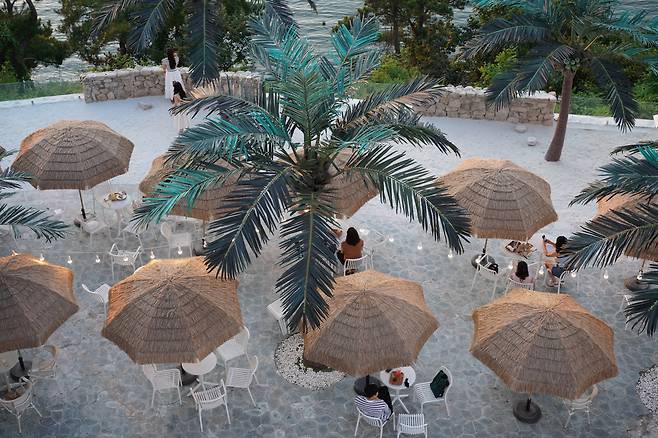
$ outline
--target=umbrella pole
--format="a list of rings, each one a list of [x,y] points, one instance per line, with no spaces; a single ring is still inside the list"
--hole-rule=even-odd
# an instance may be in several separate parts
[[[20,350],[18,350],[18,358],[21,370],[24,371],[26,371],[25,364]]]
[[[541,410],[537,404],[533,403],[531,399],[531,395],[529,394],[527,399],[519,401],[514,405],[513,409],[513,413],[516,419],[524,423],[531,424],[537,423],[540,419],[542,415]]]
[[[474,268],[479,269],[479,266],[484,266],[489,265],[495,263],[495,259],[489,255],[487,255],[488,238],[485,238],[484,246],[480,255],[476,255],[471,258],[471,263]]]
[[[87,221],[85,220],[87,219],[83,201],[81,190],[78,190],[79,194],[79,197],[81,205],[81,213],[83,221]]]

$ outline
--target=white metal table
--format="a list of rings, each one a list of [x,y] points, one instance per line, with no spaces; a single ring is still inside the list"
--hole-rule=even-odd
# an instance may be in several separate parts
[[[125,199],[121,200],[112,201],[108,199],[109,193],[102,199],[101,203],[103,207],[113,211],[116,214],[118,230],[117,237],[121,236],[120,235],[121,229],[121,212],[127,208],[131,206],[132,200],[131,196],[127,194]]]
[[[193,363],[182,363],[181,365],[185,372],[194,375],[198,376],[199,383],[194,387],[190,391],[190,396],[200,385],[203,390],[207,390],[206,389],[205,383],[214,384],[211,382],[204,382],[204,375],[212,371],[216,367],[217,361],[217,356],[213,353],[211,353],[199,362]]]
[[[383,384],[387,386],[389,389],[393,390],[392,405],[394,405],[396,401],[400,403],[403,409],[409,414],[409,411],[402,401],[402,398],[408,397],[408,394],[401,394],[400,391],[411,388],[415,382],[416,378],[416,373],[412,367],[407,366],[393,369],[387,372],[386,370],[380,372],[379,377]],[[390,383],[390,375],[392,371],[398,371],[402,371],[404,375],[403,383],[400,385],[394,385]],[[404,385],[404,381],[408,381],[408,387]]]

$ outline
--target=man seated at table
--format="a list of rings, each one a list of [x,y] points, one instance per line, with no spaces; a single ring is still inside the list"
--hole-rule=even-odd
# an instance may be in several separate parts
[[[369,384],[364,389],[364,395],[357,395],[354,400],[355,406],[365,415],[371,417],[378,418],[385,422],[388,420],[392,413],[392,404],[390,395],[387,388],[384,386],[379,387],[373,384]]]

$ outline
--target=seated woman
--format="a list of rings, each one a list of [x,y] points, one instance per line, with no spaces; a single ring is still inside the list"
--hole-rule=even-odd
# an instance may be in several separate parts
[[[546,261],[545,266],[548,271],[547,280],[547,285],[553,287],[557,285],[561,276],[566,270],[559,264],[564,255],[564,248],[567,243],[567,238],[564,236],[559,236],[554,243],[542,236],[543,244],[543,251],[545,256],[553,259],[553,261]],[[553,251],[548,248],[548,245],[552,245]]]
[[[517,283],[525,284],[529,284],[529,285],[534,283],[534,278],[529,275],[528,264],[524,261],[519,261],[517,264],[516,271],[510,274],[509,278],[513,281]]]
[[[384,422],[388,420],[393,411],[391,398],[387,387],[383,386],[379,387],[373,384],[368,384],[364,390],[364,395],[357,395],[354,400],[356,407],[364,414],[370,417],[377,418]]]
[[[362,257],[362,253],[364,245],[364,241],[360,237],[356,229],[351,226],[347,231],[346,236],[346,240],[341,243],[341,248],[338,252],[338,257],[340,261],[344,264],[345,260],[352,259],[358,259]]]

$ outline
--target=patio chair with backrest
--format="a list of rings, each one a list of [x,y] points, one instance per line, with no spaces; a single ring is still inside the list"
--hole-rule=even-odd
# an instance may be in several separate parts
[[[493,286],[491,296],[492,301],[496,292],[497,284],[500,274],[494,270],[487,266],[483,266],[478,263],[476,269],[473,279],[471,287],[469,292],[470,294],[473,290],[477,281],[479,277],[489,280],[493,282]]]
[[[379,428],[379,437],[382,438],[383,434],[383,429],[389,421],[393,424],[395,430],[395,414],[391,413],[390,417],[386,420],[382,420],[376,417],[371,417],[362,412],[357,405],[355,405],[357,412],[358,416],[355,429],[354,436],[357,436],[360,422],[362,419],[368,424],[375,427]]]
[[[223,362],[226,370],[228,361],[247,354],[247,350],[250,334],[246,326],[243,326],[242,330],[236,335],[217,348],[215,351],[217,355]]]
[[[94,290],[90,290],[85,284],[81,284],[82,288],[99,302],[103,304],[104,312],[107,316],[107,305],[109,298],[109,291],[111,287],[107,284],[103,284]]]
[[[253,404],[256,406],[256,404],[250,389],[251,382],[255,380],[258,385],[258,380],[256,376],[256,372],[258,367],[258,360],[257,356],[248,357],[249,368],[242,368],[232,367],[228,369],[227,374],[226,387],[235,388],[246,389]]]
[[[557,293],[560,294],[561,292],[562,287],[568,282],[566,281],[571,281],[572,277],[572,272],[570,271],[564,271],[559,278],[559,280],[557,286]],[[575,280],[576,286],[575,292],[577,293],[579,289],[579,277],[578,273],[573,272],[576,274]]]
[[[514,280],[508,276],[507,281],[507,288],[506,286],[505,293],[506,293],[511,289],[517,288],[521,288],[529,290],[534,290],[534,282],[532,283],[518,282]]]
[[[448,379],[449,384],[445,389],[442,397],[436,398],[431,389],[431,382],[416,383],[414,386],[414,396],[420,405],[420,413],[423,414],[424,405],[431,404],[443,403],[445,404],[447,416],[450,417],[450,413],[448,403],[448,394],[454,383],[453,376],[447,367],[443,366],[438,370],[444,372]]]
[[[598,393],[598,389],[597,385],[593,385],[590,390],[577,399],[573,400],[564,400],[565,407],[568,409],[568,418],[564,426],[565,430],[567,428],[572,417],[576,411],[582,410],[586,411],[588,424],[592,425],[591,424],[590,413],[590,408],[592,403],[594,399]]]
[[[169,251],[169,257],[171,257],[171,253],[172,249],[175,249],[187,247],[189,251],[189,256],[192,257],[192,240],[193,242],[192,234],[188,232],[180,233],[174,233],[173,229],[171,224],[167,222],[162,222],[160,228],[160,233],[164,236],[168,243]]]
[[[228,424],[230,425],[230,418],[227,400],[227,390],[223,380],[221,380],[219,385],[203,391],[193,392],[192,395],[197,408],[201,431],[203,432],[202,410],[203,411],[211,410],[219,407],[224,406],[226,411]]]
[[[424,414],[398,414],[397,433],[397,438],[399,438],[401,434],[412,435],[423,435],[427,438],[428,436],[428,425],[425,423]]]
[[[108,253],[110,255],[112,276],[113,280],[115,279],[114,266],[115,264],[121,266],[131,266],[133,269],[133,273],[136,269],[136,261],[139,256],[141,263],[141,257],[142,247],[140,246],[134,251],[122,250],[117,247],[115,242]]]
[[[346,259],[343,268],[343,275],[349,275],[354,273],[359,272],[365,271],[372,267],[369,254],[368,254],[356,259]]]
[[[152,393],[151,406],[153,406],[155,398],[156,392],[161,392],[173,389],[176,389],[178,394],[179,402],[182,406],[182,402],[180,388],[182,384],[180,370],[175,368],[173,369],[158,370],[155,365],[151,364],[142,365],[142,371],[152,385]]]
[[[56,376],[56,369],[59,352],[58,348],[53,345],[44,345],[40,347],[40,351],[48,357],[38,360],[34,360],[30,372],[30,379],[32,382],[43,379],[54,379]]]
[[[10,400],[0,397],[0,407],[6,410],[17,418],[19,434],[22,433],[21,420],[24,413],[31,407],[41,418],[41,414],[34,404],[33,395],[33,383],[24,377],[22,377],[20,382],[9,385],[9,390],[21,393],[17,398]]]
[[[108,225],[104,222],[95,218],[94,220],[82,221],[80,223],[80,229],[89,235],[89,246],[91,247],[93,244],[93,239],[94,235],[107,231],[108,231],[108,236],[111,236]]]
[[[280,298],[279,298],[267,306],[267,310],[270,315],[272,315],[277,322],[279,326],[280,330],[283,335],[289,334],[288,324],[284,316],[284,311],[282,302]]]

